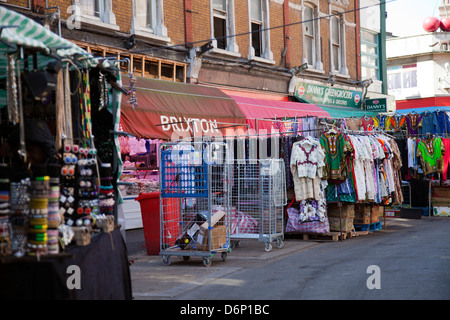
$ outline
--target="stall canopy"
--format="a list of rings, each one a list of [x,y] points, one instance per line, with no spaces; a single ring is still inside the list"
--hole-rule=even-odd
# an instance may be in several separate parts
[[[369,116],[375,116],[379,115],[379,112],[367,111],[358,108],[333,106],[319,105],[319,107],[330,114],[331,118],[348,118],[353,116],[354,117],[362,117],[366,115]]]
[[[444,96],[440,97],[434,97],[415,99],[404,100],[400,100],[396,101],[396,113],[407,113],[414,112],[419,113],[427,111],[431,112],[434,111],[443,110],[447,111],[450,110],[450,96]]]
[[[6,78],[7,72],[7,54],[17,54],[19,48],[36,51],[37,64],[38,70],[46,67],[49,62],[56,59],[71,58],[75,56],[90,66],[94,66],[95,62],[92,57],[88,52],[69,41],[48,30],[38,23],[31,19],[19,13],[0,6],[0,79]],[[0,88],[0,107],[6,106],[6,91]]]
[[[73,43],[59,36],[33,20],[19,13],[0,6],[0,25],[1,29],[0,40],[0,69],[5,70],[7,60],[5,54],[15,52],[20,47],[39,50],[47,59],[38,59],[39,63],[38,67],[42,67],[46,65],[50,59],[67,57],[75,55],[82,55],[87,57],[91,56],[86,51]],[[6,74],[1,72],[0,77],[4,78]]]
[[[137,105],[130,104],[130,96],[122,95],[121,114],[121,123],[123,131],[137,137],[157,139],[168,139],[173,140],[175,133],[175,139],[185,136],[190,138],[193,134],[208,135],[225,135],[227,129],[243,125],[244,130],[246,122],[245,116],[234,100],[216,88],[191,84],[137,77],[135,81],[135,93],[137,101]],[[130,86],[130,78],[123,78],[123,87],[133,90]]]
[[[277,128],[271,120],[278,119],[312,116],[323,118],[329,118],[330,114],[317,106],[312,104],[297,102],[280,101],[259,99],[237,96],[231,96],[237,103],[239,107],[245,115],[250,128],[253,129],[265,129],[270,131],[272,127]]]

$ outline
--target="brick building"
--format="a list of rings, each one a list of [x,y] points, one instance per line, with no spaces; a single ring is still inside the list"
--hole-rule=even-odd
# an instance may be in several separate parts
[[[55,32],[97,55],[114,56],[120,59],[129,58],[122,63],[123,70],[132,70],[135,75],[168,80],[205,84],[240,92],[254,92],[287,100],[295,94],[299,82],[362,92],[360,48],[360,21],[359,1],[339,0],[183,0],[0,0],[3,4],[32,17],[50,28]]]

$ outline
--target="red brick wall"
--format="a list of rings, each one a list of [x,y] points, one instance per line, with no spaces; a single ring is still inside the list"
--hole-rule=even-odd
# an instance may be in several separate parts
[[[210,39],[211,35],[210,24],[210,0],[164,0],[164,12],[165,24],[168,30],[168,35],[174,45],[184,45],[189,38],[198,43],[193,46],[200,46]],[[290,49],[288,53],[290,66],[302,65],[302,37],[301,10],[290,7],[294,5],[300,6],[302,0],[289,0],[291,6],[270,0],[270,27],[271,49],[277,66],[281,61],[281,55],[288,40]],[[248,0],[235,0],[235,33],[241,35],[236,37],[241,56],[244,58],[248,57],[249,37]],[[358,76],[357,49],[358,27],[346,25],[346,59],[350,77],[355,80]],[[131,28],[132,8],[132,0],[112,0],[114,14],[121,32],[129,33]],[[321,26],[322,61],[326,75],[329,71],[329,19],[323,17],[320,22]],[[67,8],[72,4],[74,0],[48,0],[48,6],[59,6],[62,19],[66,19],[72,14],[67,12]],[[356,18],[357,12],[353,12],[357,0],[353,0],[348,7],[341,8],[346,12],[345,17],[346,21],[351,24],[358,22]],[[289,35],[291,39],[286,40],[285,28],[281,26],[285,23],[283,7],[288,8]],[[328,0],[319,0],[320,12],[330,15]],[[9,3],[27,7],[27,0],[8,0]],[[191,12],[185,12],[185,3],[190,5]],[[185,17],[190,17],[192,23],[187,31],[186,24],[190,20]],[[33,2],[39,3],[44,0],[33,0]]]

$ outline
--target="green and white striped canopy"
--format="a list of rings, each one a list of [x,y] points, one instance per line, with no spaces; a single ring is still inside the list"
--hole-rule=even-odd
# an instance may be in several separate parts
[[[1,51],[12,50],[8,45],[39,49],[45,54],[53,53],[61,57],[67,57],[75,54],[88,55],[86,51],[73,43],[57,35],[33,20],[17,12],[8,9],[4,7],[0,7],[0,25],[3,29],[0,38],[1,42],[0,49]]]
[[[34,49],[38,51],[37,58],[37,64],[39,69],[43,68],[52,60],[60,58],[71,58],[77,55],[85,56],[87,62],[86,67],[93,67],[96,63],[92,56],[86,51],[70,41],[59,36],[33,20],[15,11],[8,9],[0,5],[0,79],[6,78],[6,63],[7,61],[6,54],[16,52],[19,47],[30,49]],[[0,88],[0,108],[5,105],[6,99],[6,92]]]

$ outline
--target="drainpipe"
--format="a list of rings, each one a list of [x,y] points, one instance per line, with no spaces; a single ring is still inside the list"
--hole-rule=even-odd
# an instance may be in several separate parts
[[[51,7],[48,6],[48,0],[46,0],[45,3],[45,9],[47,10],[52,9],[56,9],[57,11],[58,27],[58,34],[61,38],[61,19],[60,10],[59,6]]]
[[[284,1],[283,6],[283,10],[284,30],[284,45],[286,50],[284,59],[285,61],[285,68],[290,68],[290,41],[291,37],[290,39],[289,21],[290,23],[289,16],[289,1]]]
[[[387,83],[387,66],[386,43],[386,6],[385,2],[380,2],[380,28],[379,41],[380,45],[379,50],[380,72],[380,78],[382,82],[382,94],[388,94]]]
[[[192,20],[192,1],[190,0],[184,0],[184,12],[185,32],[185,40],[186,46],[188,49],[192,49],[193,45],[192,46],[193,38],[193,32],[192,25],[193,27]]]
[[[357,74],[356,78],[359,82],[360,81],[362,80],[361,71],[361,50],[360,33],[361,35],[360,28],[360,13],[361,15],[360,8],[360,3],[359,5],[360,0],[356,0],[354,1],[355,13],[356,33],[356,39],[355,43],[356,49],[356,74]]]

